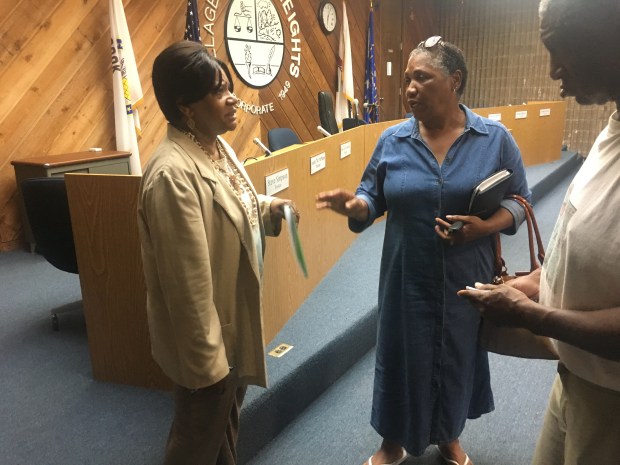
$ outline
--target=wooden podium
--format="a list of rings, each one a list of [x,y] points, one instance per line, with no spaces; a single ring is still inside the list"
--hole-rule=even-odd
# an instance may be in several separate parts
[[[79,273],[93,375],[96,380],[156,388],[170,389],[172,384],[151,357],[149,335],[146,317],[146,289],[143,272],[137,225],[137,204],[140,176],[66,174],[65,179],[69,201]]]
[[[74,172],[97,174],[130,174],[130,152],[104,151],[98,152],[86,151],[81,152],[51,155],[15,160],[11,162],[14,167],[16,182],[20,196],[19,204],[26,240],[30,245],[31,251],[34,251],[34,240],[21,195],[21,184],[23,180],[38,177],[60,177],[69,172]]]

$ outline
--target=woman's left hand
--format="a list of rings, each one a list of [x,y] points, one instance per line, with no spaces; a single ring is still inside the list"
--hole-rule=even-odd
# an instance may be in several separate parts
[[[278,198],[274,198],[270,205],[270,210],[271,220],[273,227],[274,232],[277,236],[280,233],[282,225],[282,220],[284,217],[284,205],[289,205],[290,208],[295,217],[296,223],[299,223],[300,219],[300,214],[292,200]]]
[[[435,219],[437,224],[435,227],[436,234],[451,245],[466,243],[480,238],[489,235],[490,232],[485,221],[476,216],[458,215],[446,215],[448,221],[438,218]],[[450,226],[457,221],[463,222],[463,226],[456,231],[449,231]]]

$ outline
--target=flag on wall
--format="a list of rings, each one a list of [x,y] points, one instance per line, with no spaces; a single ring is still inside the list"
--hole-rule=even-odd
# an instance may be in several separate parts
[[[351,47],[349,29],[345,1],[343,0],[343,16],[340,34],[338,65],[338,88],[336,96],[335,111],[335,115],[338,126],[342,128],[342,119],[350,117],[349,106],[354,98],[354,91],[353,76]]]
[[[188,0],[187,3],[186,20],[186,24],[184,36],[184,39],[201,43],[200,33],[200,29],[198,11],[197,7],[196,0]]]
[[[143,95],[123,7],[122,0],[109,0],[109,8],[111,31],[111,42],[113,86],[116,142],[117,150],[131,152],[130,162],[131,174],[138,175],[142,174],[137,138],[141,130],[137,107],[142,101]]]
[[[367,42],[367,50],[365,71],[364,106],[364,121],[367,123],[374,123],[378,122],[379,115],[378,112],[378,103],[376,81],[375,50],[374,37],[374,28],[373,24],[374,18],[373,11],[371,2],[371,6],[369,16],[369,24]]]

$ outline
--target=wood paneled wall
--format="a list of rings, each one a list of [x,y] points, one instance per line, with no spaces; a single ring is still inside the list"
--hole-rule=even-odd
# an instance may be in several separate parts
[[[539,38],[538,0],[440,0],[440,29],[443,36],[461,48],[465,54],[469,70],[469,81],[463,97],[464,103],[471,107],[484,107],[520,104],[536,100],[560,100],[558,82],[549,78],[549,56]],[[570,149],[586,155],[599,132],[607,123],[613,108],[611,104],[600,106],[579,106],[572,97],[568,101],[564,138],[564,142]]]
[[[115,149],[110,57],[108,0],[16,0],[0,2],[0,221],[0,252],[24,246],[23,231],[17,205],[17,190],[11,161],[43,155],[82,151],[92,147]],[[342,10],[341,0],[334,0],[340,21],[334,33],[325,36],[318,25],[317,13],[320,0],[290,0],[300,25],[301,51],[301,74],[294,81],[283,71],[268,88],[258,91],[235,81],[235,91],[243,101],[254,104],[274,102],[274,112],[260,116],[239,112],[239,129],[226,137],[242,159],[260,154],[251,140],[257,136],[265,137],[268,129],[280,126],[292,127],[304,142],[321,137],[315,128],[319,124],[317,97],[318,90],[336,90],[336,66]],[[146,162],[165,133],[166,123],[156,103],[150,80],[152,61],[164,47],[184,36],[186,0],[124,0],[125,12],[144,93],[144,104],[139,108],[143,134],[139,142],[142,164]],[[356,95],[362,102],[366,37],[369,0],[346,0],[352,46]],[[207,6],[216,7],[214,33],[217,56],[228,62],[223,38],[225,15],[229,0],[198,0],[202,26],[206,23],[202,14]],[[288,26],[282,0],[273,0],[284,26]],[[287,78],[292,85],[285,100],[279,100],[278,94]],[[289,66],[291,42],[287,40],[284,67]],[[203,29],[203,40],[206,44],[210,38]]]
[[[17,206],[17,194],[11,160],[51,154],[83,151],[90,147],[115,148],[111,76],[108,0],[17,0],[2,3],[0,14],[1,45],[0,50],[0,171],[0,250],[9,250],[22,244],[23,232]],[[150,70],[154,57],[164,46],[183,36],[185,3],[176,0],[158,1],[132,0],[125,2],[125,11],[145,95],[144,104],[140,108],[143,136],[139,144],[143,161],[161,139],[166,123],[156,105],[150,82]]]

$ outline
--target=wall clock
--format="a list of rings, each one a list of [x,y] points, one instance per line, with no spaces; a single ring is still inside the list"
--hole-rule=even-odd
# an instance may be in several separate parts
[[[324,33],[328,34],[334,31],[336,27],[337,21],[337,14],[336,9],[334,5],[331,1],[322,1],[319,7],[318,14],[319,23]]]

